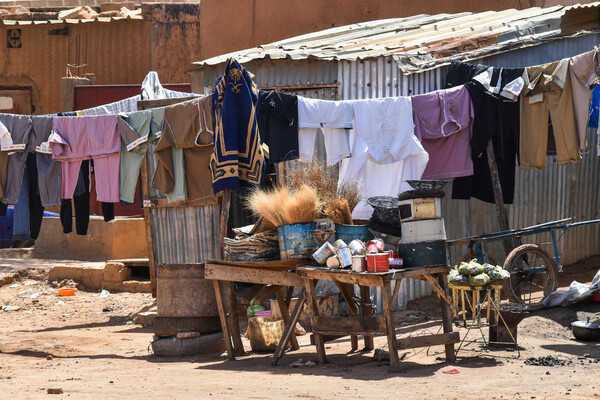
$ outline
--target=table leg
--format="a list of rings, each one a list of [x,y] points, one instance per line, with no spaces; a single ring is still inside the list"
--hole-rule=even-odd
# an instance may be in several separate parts
[[[361,297],[361,301],[362,315],[366,317],[370,317],[372,315],[372,311],[370,295],[369,287],[359,286],[360,290]],[[365,350],[373,350],[374,346],[373,335],[365,336],[364,337]]]
[[[230,360],[235,360],[235,357],[231,340],[224,303],[222,292],[220,285],[220,281],[216,280],[213,280],[214,289],[218,308],[220,320],[226,348],[229,361]]]
[[[348,306],[348,311],[351,316],[358,316],[358,310],[356,305],[354,301],[354,285],[341,283],[336,281],[336,284],[340,290]],[[351,349],[353,352],[358,350],[358,339],[357,335],[351,335]]]
[[[227,302],[229,307],[230,332],[232,339],[233,345],[233,349],[236,356],[241,356],[245,352],[241,338],[239,323],[239,318],[237,306],[237,298],[234,285],[234,282],[225,282],[227,294]]]
[[[292,313],[289,320],[286,325],[281,339],[273,356],[272,365],[276,365],[283,354],[285,349],[286,345],[295,329],[295,327],[298,321],[304,305],[306,301],[306,293],[303,287],[296,304]]]
[[[318,316],[319,314],[315,288],[316,284],[315,280],[308,278],[302,278],[304,279],[307,298],[312,311],[312,316]],[[315,341],[316,350],[319,363],[327,363],[324,344],[323,335],[318,333],[313,333]]]
[[[391,369],[396,372],[400,366],[400,361],[398,355],[396,340],[394,316],[394,306],[391,302],[392,298],[391,284],[389,280],[385,280],[382,290],[383,304],[384,312],[387,324],[387,330],[388,348],[389,350]]]
[[[449,333],[453,331],[452,326],[452,313],[449,305],[441,299],[440,300],[442,315],[443,329],[444,333]],[[450,344],[445,345],[446,360],[450,362],[455,362],[454,343]],[[437,274],[438,282],[446,295],[448,292],[448,287],[446,278],[444,274]]]
[[[275,292],[281,314],[285,325],[287,326],[289,319],[288,306],[285,300],[282,291],[286,289],[282,287]],[[292,329],[290,336],[290,344],[293,350],[298,350],[299,348],[298,342],[295,333]],[[285,342],[284,345],[285,347]]]

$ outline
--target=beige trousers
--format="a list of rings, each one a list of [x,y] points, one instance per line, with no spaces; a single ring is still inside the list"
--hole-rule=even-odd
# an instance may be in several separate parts
[[[560,165],[580,161],[579,140],[577,133],[574,111],[571,80],[568,70],[568,59],[542,65],[525,68],[524,78],[527,84],[521,93],[520,106],[520,167],[526,169],[544,169],[546,165],[546,157],[548,138],[548,115],[550,115],[555,139],[558,161]]]

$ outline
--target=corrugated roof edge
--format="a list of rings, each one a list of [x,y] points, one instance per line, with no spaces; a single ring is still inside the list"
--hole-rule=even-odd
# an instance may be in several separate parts
[[[453,60],[472,60],[521,48],[535,46],[547,41],[591,33],[600,27],[600,19],[590,27],[589,17],[586,26],[577,20],[570,22],[568,31],[563,28],[563,17],[572,10],[598,8],[600,13],[600,2],[590,4],[541,8],[537,7],[521,10],[512,9],[495,12],[425,15],[401,18],[378,20],[338,27],[302,35],[249,49],[229,53],[193,63],[189,71],[201,70],[205,67],[223,64],[231,56],[243,64],[255,60],[301,60],[305,59],[330,60],[365,60],[385,56],[394,57],[401,71],[407,75],[430,70],[449,63]]]
[[[76,19],[54,20],[29,21],[25,20],[0,20],[0,24],[12,26],[16,25],[23,26],[32,25],[55,24],[63,24],[61,23],[70,24],[86,23],[95,22],[103,22],[103,23],[122,20],[142,20],[145,18],[140,15],[132,15],[134,16],[120,17],[99,17],[92,19]]]

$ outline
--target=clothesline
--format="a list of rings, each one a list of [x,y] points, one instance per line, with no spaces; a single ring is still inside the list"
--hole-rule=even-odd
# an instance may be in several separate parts
[[[277,162],[293,159],[312,161],[317,131],[323,131],[328,165],[340,163],[340,180],[357,179],[362,183],[366,198],[377,195],[396,196],[407,189],[406,180],[454,178],[453,198],[473,198],[494,202],[485,152],[486,143],[492,139],[505,203],[513,202],[516,155],[522,168],[544,169],[548,136],[547,125],[549,110],[554,130],[559,164],[579,161],[587,144],[586,135],[593,86],[600,80],[599,52],[595,49],[577,56],[543,65],[514,69],[491,67],[454,62],[449,69],[446,88],[420,95],[358,100],[328,101],[257,89],[252,74],[234,60],[230,59],[212,94],[170,106],[138,112],[137,103],[143,96],[136,96],[95,108],[53,116],[21,116],[0,113],[0,196],[6,203],[17,204],[24,169],[34,153],[38,175],[37,192],[44,207],[57,205],[73,196],[83,160],[93,159],[98,200],[110,203],[133,200],[142,160],[149,146],[154,144],[158,165],[151,185],[166,194],[169,201],[203,199],[208,204],[216,203],[215,195],[226,189],[243,189],[261,185],[266,161]],[[144,82],[144,98],[191,96],[162,89],[155,74],[150,74]],[[372,209],[363,201],[353,212],[354,218],[369,218]]]

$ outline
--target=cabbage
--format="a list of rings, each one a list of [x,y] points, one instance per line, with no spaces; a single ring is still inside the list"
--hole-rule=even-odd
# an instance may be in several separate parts
[[[461,262],[461,263],[458,269],[461,275],[477,275],[482,273],[483,269],[482,265],[477,262],[477,259],[472,259],[469,263]]]
[[[472,286],[483,286],[490,282],[490,277],[484,273],[479,273],[481,274],[473,275],[469,276],[469,284]]]

